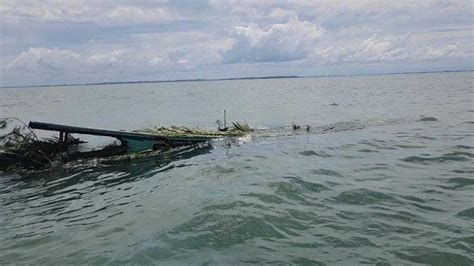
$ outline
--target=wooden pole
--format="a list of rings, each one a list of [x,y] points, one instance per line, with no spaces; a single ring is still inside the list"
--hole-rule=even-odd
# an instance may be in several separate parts
[[[31,121],[29,124],[29,128],[36,129],[54,131],[60,131],[60,140],[64,139],[64,132],[67,132],[69,134],[85,134],[90,135],[112,137],[116,138],[120,140],[135,140],[142,141],[146,140],[157,141],[162,141],[168,143],[170,143],[175,146],[179,146],[202,142],[215,138],[216,137],[202,136],[176,137],[155,135],[142,133],[132,132],[118,131],[98,129],[78,127],[48,123],[40,122],[35,122]]]

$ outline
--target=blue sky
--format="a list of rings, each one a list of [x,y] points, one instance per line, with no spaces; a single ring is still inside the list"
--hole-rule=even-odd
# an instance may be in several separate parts
[[[473,1],[458,0],[390,1],[355,0],[351,1],[328,0],[316,1],[217,0],[149,1],[89,1],[83,0],[49,1],[6,0],[0,3],[0,62],[0,86],[99,82],[112,81],[213,78],[277,75],[326,75],[382,73],[416,71],[473,70],[474,49],[473,30]]]

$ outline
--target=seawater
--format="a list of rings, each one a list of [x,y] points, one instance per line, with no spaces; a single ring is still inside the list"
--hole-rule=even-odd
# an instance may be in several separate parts
[[[213,128],[225,108],[228,121],[244,121],[257,130],[252,137],[239,140],[221,140],[205,145],[167,153],[161,157],[108,166],[88,164],[51,172],[26,174],[0,173],[0,264],[245,264],[256,263],[353,265],[358,264],[398,265],[403,264],[474,265],[474,103],[473,72],[344,77],[221,81],[30,88],[0,88],[0,116],[81,126],[130,130],[155,125],[182,125],[190,127]],[[291,123],[311,127],[311,132],[291,130]]]

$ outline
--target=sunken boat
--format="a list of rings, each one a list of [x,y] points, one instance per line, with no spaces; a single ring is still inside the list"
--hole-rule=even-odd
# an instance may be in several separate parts
[[[16,127],[10,132],[0,136],[0,171],[6,171],[18,169],[47,169],[59,164],[60,165],[74,161],[92,159],[98,159],[105,162],[129,160],[155,155],[161,152],[196,145],[201,145],[215,139],[245,136],[253,131],[247,124],[233,123],[231,128],[212,130],[194,129],[176,126],[166,127],[155,127],[132,131],[121,131],[82,127],[42,122],[31,121],[27,126],[24,122],[21,127]],[[83,151],[80,148],[85,142],[75,137],[76,134],[84,135],[108,137],[117,139],[120,144],[114,143],[97,150]],[[50,131],[58,133],[54,138],[39,139],[34,130]],[[0,128],[6,126],[8,119],[3,119],[0,124]]]

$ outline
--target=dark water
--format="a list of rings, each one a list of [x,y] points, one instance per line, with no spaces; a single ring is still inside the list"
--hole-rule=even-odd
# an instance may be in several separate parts
[[[474,105],[473,72],[456,73],[297,79],[147,84],[100,86],[0,89],[0,116],[16,116],[24,120],[36,120],[115,129],[134,129],[155,124],[212,127],[225,108],[230,120],[247,121],[253,128],[261,128],[252,138],[222,141],[165,154],[158,158],[111,166],[83,165],[57,172],[38,174],[0,174],[0,264],[244,264],[248,263],[341,264],[394,264],[473,265],[474,261]],[[293,133],[289,127],[292,122],[312,126],[312,132]]]

